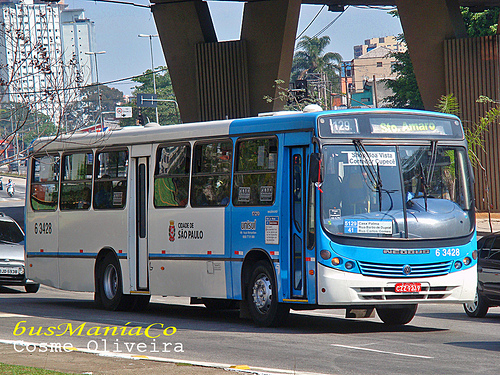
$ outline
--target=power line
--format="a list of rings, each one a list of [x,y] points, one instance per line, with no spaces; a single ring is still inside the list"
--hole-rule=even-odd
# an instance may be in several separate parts
[[[313,23],[319,15],[322,12],[326,5],[323,5],[321,8],[303,31],[297,36],[295,40],[298,40],[307,30]]]
[[[151,8],[151,6],[149,5],[140,4],[126,1],[112,0],[86,0],[88,1],[95,2],[95,3],[99,2],[112,3],[123,5],[127,5],[146,8]]]
[[[30,91],[14,92],[6,93],[4,94],[17,95],[22,95],[41,94],[46,93],[50,94],[56,92],[61,92],[73,90],[79,90],[105,85],[127,81],[134,80],[132,79],[143,77],[152,74],[154,72],[149,72],[138,75],[128,77],[104,82],[95,83],[88,85],[76,87],[56,88],[49,88],[38,91]],[[155,74],[160,72],[167,71],[169,68],[163,68],[154,71]]]
[[[312,37],[315,38],[316,38],[323,33],[337,21],[345,12],[350,6],[347,6],[335,19],[328,24],[321,30],[316,34]]]

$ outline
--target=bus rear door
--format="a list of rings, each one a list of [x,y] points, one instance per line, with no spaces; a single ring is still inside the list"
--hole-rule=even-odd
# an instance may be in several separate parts
[[[149,291],[149,277],[148,273],[149,269],[148,232],[148,214],[149,202],[148,198],[149,186],[149,167],[151,151],[151,145],[132,146],[131,159],[131,176],[133,189],[131,189],[131,203],[130,211],[129,224],[130,232],[135,234],[135,236],[130,236],[129,242],[130,256],[130,283],[132,291]]]

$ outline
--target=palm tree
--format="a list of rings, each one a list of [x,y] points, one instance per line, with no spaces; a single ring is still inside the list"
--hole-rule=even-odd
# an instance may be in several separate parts
[[[342,61],[342,57],[339,53],[331,52],[323,53],[324,49],[330,44],[330,36],[323,36],[322,38],[305,36],[301,38],[296,47],[297,51],[294,55],[291,79],[293,81],[297,79],[305,79],[308,73],[326,73],[328,78],[331,82],[335,82],[338,80],[340,69],[340,65]]]

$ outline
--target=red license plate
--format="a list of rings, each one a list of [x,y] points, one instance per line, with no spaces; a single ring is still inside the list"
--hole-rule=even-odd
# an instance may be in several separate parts
[[[395,292],[398,293],[416,293],[421,292],[421,284],[419,283],[397,283],[395,286]]]

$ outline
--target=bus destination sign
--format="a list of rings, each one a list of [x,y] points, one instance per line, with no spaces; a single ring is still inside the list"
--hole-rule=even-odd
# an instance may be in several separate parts
[[[458,139],[463,139],[463,134],[459,121],[452,118],[440,118],[437,116],[406,114],[367,114],[362,113],[348,116],[342,115],[331,115],[318,118],[319,132],[320,137],[324,138],[351,137],[357,135],[361,137],[391,137],[395,138],[434,137],[442,138],[447,137]]]
[[[371,118],[370,122],[372,129],[372,134],[410,134],[433,135],[440,135],[444,136],[449,135],[453,135],[453,131],[451,126],[451,122],[447,120],[441,120],[430,118],[429,119],[416,117],[418,118]]]

